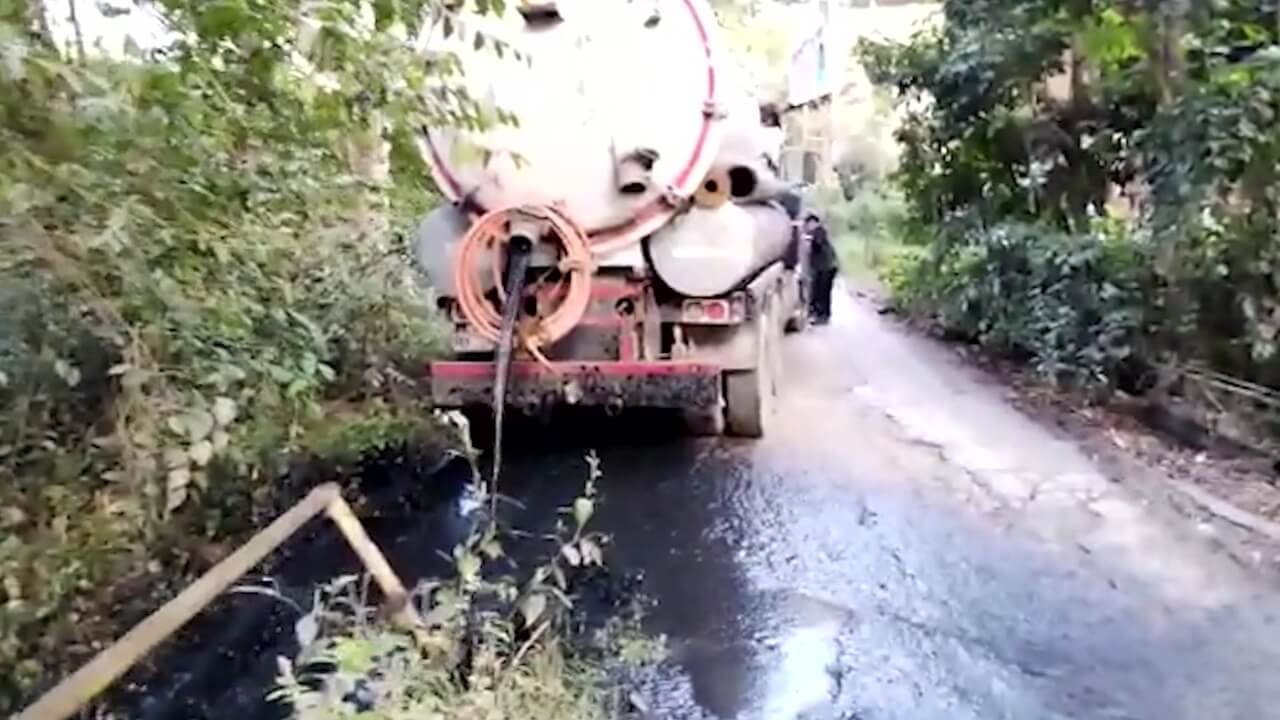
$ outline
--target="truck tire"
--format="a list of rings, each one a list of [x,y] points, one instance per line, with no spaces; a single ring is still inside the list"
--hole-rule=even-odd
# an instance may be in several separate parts
[[[790,317],[786,319],[785,331],[792,334],[806,332],[810,326],[809,305],[807,283],[800,281],[797,296],[797,306]]]
[[[725,383],[726,406],[725,411],[725,422],[728,434],[738,437],[753,438],[762,438],[765,433],[770,402],[770,394],[764,388],[768,372],[759,370],[726,372]]]
[[[740,437],[759,438],[764,436],[772,413],[776,391],[775,362],[778,324],[773,317],[772,303],[768,302],[756,323],[757,343],[754,369],[726,372],[724,380],[725,412],[725,425],[729,435]]]
[[[725,413],[719,408],[710,411],[684,411],[683,416],[687,431],[692,437],[715,437],[725,434]]]
[[[786,326],[786,332],[794,334],[806,332],[810,326],[810,320],[807,305],[807,303],[802,302],[800,307],[792,317],[788,319]]]

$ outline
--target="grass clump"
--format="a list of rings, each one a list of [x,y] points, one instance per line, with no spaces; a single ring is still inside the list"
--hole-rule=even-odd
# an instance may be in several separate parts
[[[622,670],[650,665],[663,657],[663,643],[639,632],[639,602],[633,597],[602,623],[589,618],[575,602],[575,587],[604,571],[604,536],[586,530],[595,508],[597,471],[593,462],[591,479],[548,538],[551,553],[527,575],[521,575],[506,556],[503,533],[490,521],[452,550],[455,572],[451,578],[420,584],[410,599],[423,624],[413,633],[388,623],[370,604],[366,586],[353,576],[337,580],[324,591],[324,598],[298,625],[303,647],[296,660],[281,659],[275,699],[287,704],[297,720],[373,718],[583,720],[615,718],[627,711],[631,700],[616,680]]]

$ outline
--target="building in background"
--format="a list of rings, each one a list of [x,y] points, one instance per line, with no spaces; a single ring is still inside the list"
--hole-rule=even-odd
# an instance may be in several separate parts
[[[866,131],[876,111],[872,86],[862,66],[852,57],[856,43],[863,39],[902,42],[941,17],[939,3],[865,0],[843,3],[832,0],[815,0],[804,6],[792,6],[795,12],[804,14],[793,32],[782,121],[785,136],[781,165],[786,179],[812,186],[833,186],[839,183],[835,167],[855,136]]]
[[[839,41],[831,25],[830,0],[818,0],[817,13],[804,23],[790,55],[783,113],[783,131],[782,172],[786,179],[810,185],[823,183],[822,168],[830,166],[832,133],[830,107],[832,97],[843,80],[844,60],[849,53],[839,51]]]

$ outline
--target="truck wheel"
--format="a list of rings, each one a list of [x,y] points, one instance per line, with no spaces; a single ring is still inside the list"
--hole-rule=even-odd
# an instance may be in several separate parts
[[[756,366],[753,370],[725,372],[725,423],[729,434],[740,437],[759,438],[764,436],[771,413],[776,389],[774,373],[775,359],[776,326],[771,311],[767,310],[759,317],[755,330],[757,334]]]
[[[788,319],[785,328],[788,333],[802,333],[808,330],[810,325],[810,320],[808,312],[807,303],[802,301],[801,306],[792,317]]]
[[[787,318],[784,330],[788,333],[802,333],[808,330],[810,326],[809,306],[808,293],[805,284],[801,284],[796,298],[797,306],[791,317]]]
[[[725,422],[729,434],[739,437],[760,438],[764,436],[769,408],[770,394],[763,386],[768,372],[761,369],[749,371],[735,371],[726,374],[725,381],[726,406],[725,413]]]
[[[695,437],[715,437],[725,434],[725,413],[719,409],[708,411],[685,411],[683,415],[688,433]]]

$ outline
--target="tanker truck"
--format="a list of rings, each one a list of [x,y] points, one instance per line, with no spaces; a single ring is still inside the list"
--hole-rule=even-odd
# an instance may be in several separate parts
[[[421,46],[429,62],[453,63],[462,73],[442,73],[436,92],[463,91],[483,108],[509,113],[515,122],[420,130],[418,147],[447,203],[424,218],[414,239],[418,265],[450,323],[453,358],[429,365],[431,398],[441,408],[518,408],[530,414],[563,405],[680,410],[694,434],[764,435],[781,375],[780,338],[808,324],[797,194],[778,178],[776,158],[756,98],[719,40],[715,15],[703,0],[565,0],[507,4],[502,12],[468,17],[431,30]]]

